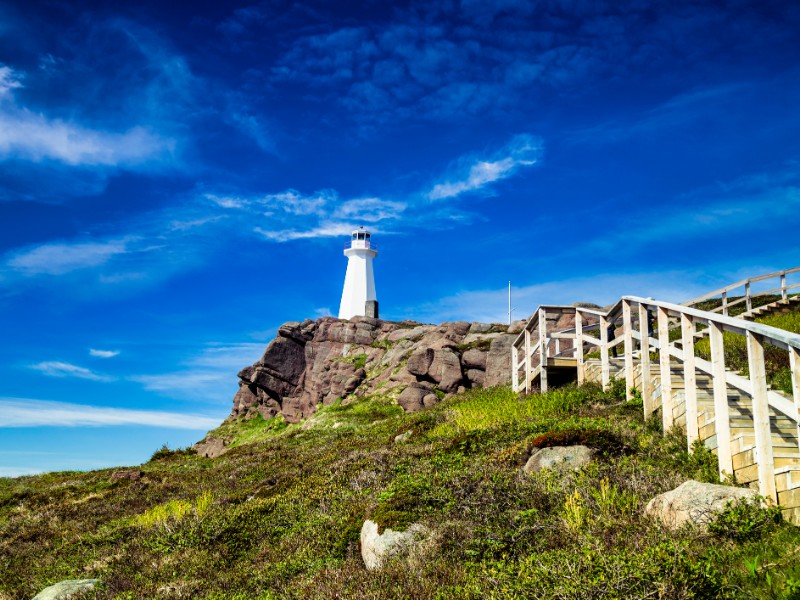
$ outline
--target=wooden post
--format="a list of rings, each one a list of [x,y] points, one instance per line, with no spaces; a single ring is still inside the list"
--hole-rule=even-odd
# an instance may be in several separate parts
[[[607,316],[600,316],[600,338],[601,342],[600,346],[601,356],[601,384],[604,391],[608,390],[610,379],[609,357],[608,340],[608,330],[609,322]]]
[[[717,452],[720,478],[733,475],[733,469],[731,443],[730,419],[726,379],[723,331],[721,325],[709,320],[709,326],[713,389],[715,413],[715,429],[717,437],[718,448]]]
[[[781,274],[780,278],[781,284],[781,296],[782,300],[786,301],[788,296],[787,292],[786,281],[786,276],[785,272]]]
[[[748,358],[751,384],[753,388],[752,406],[756,447],[756,456],[758,468],[759,492],[763,497],[777,504],[777,496],[774,473],[774,461],[770,425],[767,382],[765,368],[763,340],[760,336],[748,331],[747,336]]]
[[[542,393],[546,392],[548,388],[547,371],[547,367],[548,345],[546,331],[547,326],[546,317],[546,311],[540,308],[539,315],[539,338],[540,342],[539,346],[540,358],[540,389]]]
[[[751,288],[749,280],[745,285],[746,305],[746,307],[748,312],[753,309],[752,308]]]
[[[516,345],[513,345],[511,351],[512,370],[511,377],[512,385],[512,389],[515,393],[519,391],[518,372],[518,351]]]
[[[792,381],[793,396],[796,409],[796,413],[795,417],[798,422],[798,439],[800,444],[800,350],[790,346],[789,351],[790,365]]]
[[[633,359],[633,347],[631,303],[627,300],[623,300],[622,306],[623,308],[623,317],[624,355],[624,363],[626,387],[625,394],[627,402],[633,399],[632,391],[635,384],[634,380]]]
[[[694,325],[693,318],[685,314],[681,314],[681,320],[682,340],[684,359],[683,365],[684,369],[684,376],[685,410],[688,448],[690,452],[694,442],[699,437],[698,426],[697,392],[694,347]]]
[[[531,356],[530,331],[526,325],[524,338],[525,366],[525,393],[529,394],[531,390],[530,381],[532,371]]]
[[[576,307],[575,318],[575,328],[576,334],[575,345],[577,369],[577,380],[579,386],[585,384],[583,337],[583,317],[579,310]]]
[[[722,292],[722,314],[725,316],[729,315],[728,314],[728,307],[727,296],[727,292]]]
[[[669,350],[669,314],[666,309],[659,307],[657,310],[659,346],[661,395],[662,413],[662,421],[664,432],[670,431],[674,423],[671,372],[671,358]]]
[[[646,420],[654,412],[652,383],[650,361],[650,345],[647,307],[640,303],[639,306],[639,326],[641,342],[641,370],[642,384],[641,389],[643,402],[644,416]]]

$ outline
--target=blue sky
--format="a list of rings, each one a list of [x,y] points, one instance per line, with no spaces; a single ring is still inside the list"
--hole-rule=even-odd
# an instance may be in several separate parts
[[[751,274],[799,265],[797,233],[800,222],[800,5],[788,2],[521,2],[516,0],[336,3],[271,1],[262,3],[144,2],[12,2],[0,8],[0,475],[140,463],[162,444],[187,446],[228,415],[239,369],[254,361],[282,322],[336,313],[344,276],[343,242],[353,226],[369,226],[381,251],[374,267],[382,317],[400,320],[506,320],[506,282],[513,281],[515,317],[524,317],[540,303],[611,302],[626,293],[681,301]]]

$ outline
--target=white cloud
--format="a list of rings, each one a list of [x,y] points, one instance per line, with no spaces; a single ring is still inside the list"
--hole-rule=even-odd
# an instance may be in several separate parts
[[[39,469],[34,469],[23,467],[6,467],[0,466],[0,477],[7,477],[11,478],[30,475],[36,475],[42,473],[43,471]]]
[[[407,203],[384,200],[376,197],[369,197],[350,200],[344,202],[338,207],[334,213],[335,218],[355,220],[361,222],[375,222],[388,219],[396,219],[400,218],[407,207]]]
[[[132,376],[130,379],[143,385],[146,390],[156,392],[178,392],[182,395],[194,394],[213,384],[219,384],[234,381],[236,373],[223,373],[216,371],[180,371],[166,374]],[[239,370],[246,365],[239,365]]]
[[[314,308],[313,312],[314,318],[318,318],[330,316],[333,316],[333,312],[330,308],[326,307]]]
[[[304,196],[295,190],[288,190],[282,193],[265,195],[259,202],[265,205],[269,208],[279,208],[288,213],[294,215],[321,215],[324,207],[330,202],[335,200],[337,196],[335,191],[329,190],[325,190],[319,191],[310,196]]]
[[[540,283],[512,288],[512,319],[527,319],[539,305],[567,305],[577,302],[589,302],[605,305],[615,302],[625,295],[637,295],[665,301],[682,302],[698,296],[706,291],[730,282],[722,277],[712,281],[704,272],[667,271],[659,273],[653,272],[634,274],[608,274]],[[434,302],[409,309],[406,313],[408,317],[436,323],[453,320],[507,323],[508,291],[506,286],[494,289],[468,290],[440,298]]]
[[[307,239],[344,236],[349,235],[355,227],[351,224],[339,223],[326,223],[307,230],[302,230],[288,229],[271,231],[263,229],[259,227],[254,228],[255,232],[260,234],[272,241],[283,242],[301,239]]]
[[[8,267],[25,275],[62,275],[76,270],[100,266],[106,263],[116,256],[129,252],[129,240],[112,240],[103,242],[65,243],[51,243],[42,245],[29,250],[16,253],[5,262]]]
[[[435,200],[453,198],[467,192],[479,190],[494,182],[511,176],[521,168],[534,165],[537,161],[542,147],[541,142],[528,135],[518,135],[492,159],[480,159],[468,161],[461,159],[461,167],[456,169],[456,177],[435,185],[427,194],[428,199]]]
[[[203,197],[221,207],[231,209],[238,209],[246,206],[251,202],[248,199],[239,197],[229,196],[221,196],[210,193],[204,193]]]
[[[0,68],[0,99],[10,96],[13,89],[19,88],[23,87],[21,82],[19,81],[18,76],[12,69],[5,65],[1,65]]]
[[[260,359],[264,349],[264,343],[241,343],[230,345],[222,345],[210,344],[199,353],[183,362],[186,368],[168,373],[138,375],[130,377],[131,380],[142,384],[146,390],[180,398],[186,398],[187,394],[212,400],[221,400],[227,403],[236,389],[238,371]]]
[[[0,410],[4,416],[0,423],[0,427],[83,426],[108,426],[131,425],[206,431],[219,425],[219,418],[193,414],[101,407],[60,402],[20,398],[0,398]]]
[[[93,130],[75,124],[33,113],[25,109],[10,109],[6,107],[0,111],[0,157],[23,158],[38,162],[47,159],[57,160],[72,166],[121,166],[140,163],[172,153],[175,147],[175,140],[163,139],[142,127],[134,127],[122,133]]]
[[[113,378],[93,372],[89,369],[69,363],[57,361],[44,361],[28,366],[32,369],[52,377],[71,377],[95,381],[102,381],[104,382],[113,381]]]
[[[0,66],[0,158],[20,158],[37,162],[44,160],[55,160],[71,166],[122,166],[139,164],[172,155],[175,149],[175,140],[162,137],[141,126],[134,126],[122,132],[92,129],[73,122],[50,118],[18,104],[15,100],[13,90],[22,87],[19,74],[7,66]]]
[[[90,356],[100,358],[112,358],[118,356],[120,353],[120,351],[112,350],[106,350],[90,348],[89,352]]]

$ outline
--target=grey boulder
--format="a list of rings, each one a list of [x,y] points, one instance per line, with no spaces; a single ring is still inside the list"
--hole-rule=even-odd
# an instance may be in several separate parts
[[[39,592],[32,600],[65,600],[84,590],[93,590],[99,580],[95,579],[76,579],[74,580],[65,580],[48,587]]]
[[[370,520],[366,520],[363,525],[360,536],[361,546],[361,555],[367,570],[374,570],[380,568],[389,558],[410,552],[428,533],[426,528],[418,524],[411,525],[406,531],[400,532],[386,528],[382,534],[378,534],[378,524]]]
[[[536,449],[532,454],[523,468],[524,472],[537,472],[546,468],[569,468],[577,470],[589,463],[593,457],[594,451],[586,446],[580,445],[572,446],[550,447]]]
[[[206,458],[216,458],[223,455],[230,449],[226,447],[225,441],[221,439],[212,437],[208,437],[195,445],[194,448],[197,454]]]
[[[676,530],[686,524],[692,524],[704,529],[717,513],[722,512],[729,501],[733,501],[743,498],[753,499],[759,494],[752,489],[705,483],[692,480],[688,480],[675,489],[652,498],[645,508],[645,514],[655,518],[662,522],[667,529]]]

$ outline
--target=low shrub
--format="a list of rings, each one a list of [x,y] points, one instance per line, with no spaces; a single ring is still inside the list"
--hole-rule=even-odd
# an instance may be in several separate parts
[[[742,542],[757,539],[774,530],[783,520],[782,513],[779,507],[769,506],[764,506],[761,498],[750,499],[741,498],[736,501],[729,501],[723,511],[716,516],[708,526],[709,531],[714,535]]]

